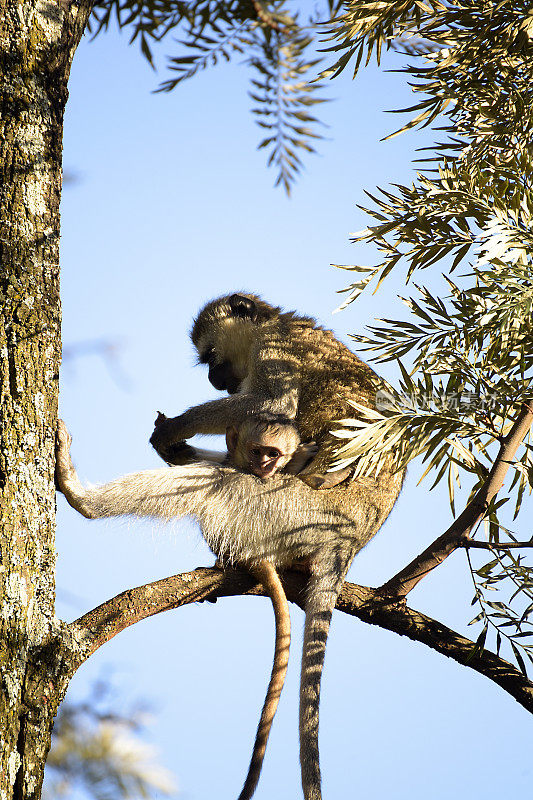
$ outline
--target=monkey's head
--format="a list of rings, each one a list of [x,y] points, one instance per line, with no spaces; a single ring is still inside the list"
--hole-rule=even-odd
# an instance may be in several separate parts
[[[288,418],[265,414],[246,418],[238,427],[232,425],[226,429],[226,443],[231,463],[240,469],[248,471],[264,480],[268,479],[288,464],[300,443],[300,437],[294,424]]]
[[[236,393],[249,371],[249,357],[257,326],[261,325],[280,314],[280,309],[267,304],[257,296],[250,294],[232,294],[217,299],[207,304],[200,312],[194,322],[191,334],[192,341],[198,352],[200,362],[209,365],[209,381],[218,390],[224,390],[231,394]]]

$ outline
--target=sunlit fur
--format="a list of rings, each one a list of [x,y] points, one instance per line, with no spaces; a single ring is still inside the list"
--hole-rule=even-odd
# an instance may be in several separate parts
[[[203,463],[133,474],[96,489],[83,489],[71,465],[64,435],[59,440],[58,482],[70,503],[88,517],[131,514],[173,518],[187,515],[197,518],[209,547],[223,560],[252,565],[266,559],[280,569],[302,561],[309,566],[300,696],[300,756],[305,800],[321,800],[318,737],[320,681],[331,614],[347,570],[355,554],[375,535],[389,514],[402,486],[402,474],[395,471],[392,459],[378,474],[359,477],[321,492],[311,488],[298,478],[278,473],[266,482],[229,466]],[[293,417],[303,441],[316,441],[320,449],[309,470],[323,473],[327,468],[337,441],[329,434],[336,420],[354,415],[349,398],[372,407],[379,381],[371,369],[311,319],[280,311],[249,294],[235,316],[235,301],[230,295],[207,305],[196,320],[191,334],[201,356],[210,348],[221,362],[226,361],[239,373],[240,384],[237,393],[190,409],[155,431],[151,441],[160,453],[166,441],[186,439],[197,433],[224,433],[228,425],[238,425],[250,414],[266,411]],[[246,314],[246,302],[253,311]]]
[[[338,441],[329,434],[337,420],[353,415],[353,408],[347,403],[349,399],[373,406],[375,395],[380,383],[375,373],[327,330],[322,328],[311,318],[298,315],[294,312],[284,312],[252,295],[243,295],[254,303],[255,312],[252,318],[232,316],[229,295],[207,304],[195,320],[191,333],[192,340],[200,356],[208,349],[214,350],[219,361],[229,361],[243,379],[239,395],[219,401],[229,400],[228,415],[236,412],[229,405],[237,405],[240,394],[243,408],[250,394],[256,404],[251,413],[262,409],[284,414],[294,419],[302,441],[315,440],[321,449],[313,464],[313,471],[322,471],[331,464],[331,451],[338,447]],[[200,432],[205,422],[202,416],[203,408],[209,416],[213,411],[204,404],[193,409],[194,423]],[[219,419],[220,434],[225,431],[224,422]],[[224,407],[220,404],[219,410],[224,417]]]

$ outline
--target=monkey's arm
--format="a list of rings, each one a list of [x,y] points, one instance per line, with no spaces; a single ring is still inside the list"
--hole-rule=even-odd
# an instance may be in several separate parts
[[[189,439],[196,434],[224,434],[229,426],[239,426],[249,415],[266,412],[282,415],[294,420],[298,407],[300,387],[298,360],[293,357],[284,337],[272,333],[261,338],[252,348],[249,371],[241,381],[237,392],[226,397],[198,405],[173,418],[166,418],[160,413],[150,440],[153,447],[164,460],[168,460],[169,450],[177,441]]]
[[[226,463],[227,459],[227,451],[217,451],[193,447],[193,446],[188,445],[193,452],[188,460],[180,462],[178,463],[190,463],[196,461],[208,461],[209,463],[220,464]]]
[[[227,460],[227,451],[217,451],[198,448],[187,443],[180,441],[168,447],[165,452],[165,459],[170,466],[183,465],[203,461],[215,464],[224,464]]]
[[[238,425],[251,414],[265,412],[285,415],[291,419],[296,415],[297,397],[294,390],[278,396],[263,394],[240,393],[205,403],[191,408],[175,418],[164,418],[157,423],[149,441],[163,459],[172,463],[172,449],[175,444],[196,434],[223,434],[230,425]]]
[[[180,465],[192,463],[200,461],[206,461],[213,463],[224,464],[227,460],[227,452],[207,450],[193,446],[184,441],[177,441],[166,449],[166,460],[169,465]],[[154,427],[157,428],[168,419],[162,412],[158,412],[157,418],[154,423]]]

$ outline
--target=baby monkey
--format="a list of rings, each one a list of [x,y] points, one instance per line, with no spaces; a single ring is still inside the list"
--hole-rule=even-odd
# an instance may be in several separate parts
[[[351,467],[334,472],[320,473],[313,472],[301,474],[311,461],[318,449],[313,442],[302,444],[296,427],[290,419],[281,415],[262,413],[258,415],[251,415],[242,422],[239,427],[229,426],[226,431],[226,442],[228,453],[227,462],[238,468],[256,475],[265,481],[281,470],[288,474],[296,475],[313,489],[327,489],[338,485],[350,475]]]
[[[279,472],[296,476],[315,489],[330,488],[339,484],[350,474],[350,469],[332,473],[316,473],[300,474],[309,464],[317,453],[318,449],[314,442],[302,443],[296,425],[289,417],[268,412],[248,415],[239,425],[229,425],[226,430],[227,454],[202,450],[183,442],[175,443],[173,450],[173,460],[175,464],[203,460],[227,465],[256,476],[264,483],[271,479]],[[285,680],[288,664],[290,641],[290,617],[287,599],[276,566],[265,558],[243,565],[261,584],[271,599],[275,620],[275,647],[271,675],[258,726],[248,773],[238,800],[250,800],[259,778],[271,728]],[[156,427],[167,418],[160,411],[155,423]]]
[[[226,443],[228,452],[227,463],[245,471],[250,472],[265,481],[281,470],[290,474],[298,474],[307,464],[316,453],[317,449],[314,443],[302,444],[297,429],[291,420],[284,416],[266,413],[250,415],[238,426],[229,426],[226,431]]]

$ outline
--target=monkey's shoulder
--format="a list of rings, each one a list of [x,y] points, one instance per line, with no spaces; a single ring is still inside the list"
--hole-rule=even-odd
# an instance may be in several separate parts
[[[333,332],[318,325],[313,318],[298,316],[293,312],[287,312],[263,324],[257,332],[255,347],[252,358],[260,351],[282,352],[286,357],[294,359],[303,370],[311,369],[330,370],[334,375],[355,374],[359,376],[375,374],[372,369],[335,336]]]

